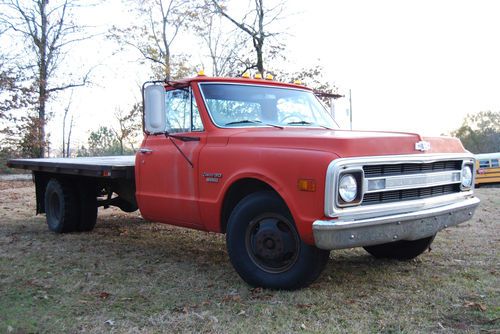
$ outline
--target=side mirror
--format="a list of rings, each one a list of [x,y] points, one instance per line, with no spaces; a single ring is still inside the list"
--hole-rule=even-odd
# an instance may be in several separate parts
[[[165,100],[165,87],[162,85],[154,83],[146,86],[147,82],[143,87],[143,95],[144,117],[144,131],[149,134],[163,134],[166,129]]]

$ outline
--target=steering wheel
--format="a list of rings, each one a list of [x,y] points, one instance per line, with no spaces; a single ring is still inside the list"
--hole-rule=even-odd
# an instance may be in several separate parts
[[[287,115],[280,120],[280,123],[288,124],[289,123],[292,121],[296,121],[293,119],[295,118],[297,122],[303,121],[303,116],[297,113],[294,113]],[[289,120],[288,122],[284,122],[287,120]]]

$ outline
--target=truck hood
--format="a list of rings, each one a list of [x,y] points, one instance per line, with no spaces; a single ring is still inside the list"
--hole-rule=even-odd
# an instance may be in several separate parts
[[[228,144],[235,145],[250,145],[263,148],[268,147],[297,149],[314,150],[330,152],[342,157],[377,156],[387,155],[449,153],[460,153],[467,152],[458,139],[449,137],[424,137],[413,133],[357,131],[339,130],[307,129],[303,128],[294,129],[288,128],[283,129],[271,128],[252,128],[239,131],[228,138]],[[425,151],[417,150],[415,144],[421,141],[430,143],[430,149]]]

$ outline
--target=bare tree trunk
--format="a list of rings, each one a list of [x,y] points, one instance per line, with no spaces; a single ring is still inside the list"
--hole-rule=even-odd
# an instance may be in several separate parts
[[[167,11],[164,10],[162,1],[160,1],[160,5],[162,16],[162,25],[161,38],[163,43],[164,51],[164,57],[163,57],[165,72],[165,80],[171,80],[171,66],[170,43],[168,42],[167,35],[168,18],[171,7],[173,3],[173,0],[171,0],[168,7]]]
[[[36,91],[36,102],[32,102],[37,118],[32,122],[34,126],[33,134],[24,134],[25,138],[30,138],[30,155],[40,157],[48,156],[48,134],[46,130],[49,115],[47,109],[49,98],[53,93],[80,86],[84,86],[87,82],[90,71],[85,75],[79,83],[61,83],[56,86],[50,86],[52,79],[57,73],[70,44],[82,41],[94,37],[84,34],[85,27],[74,24],[70,15],[70,11],[81,6],[77,1],[70,0],[54,1],[44,0],[21,1],[17,0],[1,0],[0,5],[0,20],[7,26],[7,30],[12,33],[12,38],[17,41],[23,41],[29,57],[18,56],[18,67],[29,70],[33,69],[34,86]]]
[[[124,149],[123,138],[120,138],[119,142],[120,144],[120,155],[123,155],[124,153]]]
[[[256,10],[258,18],[258,22],[259,32],[254,38],[256,46],[255,48],[257,53],[257,68],[260,73],[264,75],[263,52],[264,40],[265,36],[264,31],[264,21],[263,23],[265,12],[264,14],[263,0],[256,0]]]
[[[264,45],[266,38],[277,34],[266,32],[266,26],[277,18],[281,12],[281,11],[275,16],[268,20],[267,24],[265,21],[266,14],[269,15],[272,10],[266,10],[264,7],[263,0],[255,0],[255,10],[251,10],[255,12],[255,14],[253,21],[247,19],[250,13],[246,15],[241,21],[238,21],[227,13],[224,8],[220,5],[218,0],[211,0],[212,4],[215,8],[215,11],[231,22],[249,36],[252,40],[254,49],[256,53],[256,62],[252,65],[263,75],[265,70],[264,59]],[[279,6],[274,7],[278,8]]]
[[[256,64],[257,70],[262,74],[260,75],[264,75],[264,70],[263,51],[263,40],[262,38],[262,42],[258,42],[256,47],[255,48],[257,55],[257,62]]]
[[[73,116],[72,114],[71,118],[69,130],[67,144],[66,153],[66,157],[70,157],[70,144],[72,131],[73,125]]]
[[[63,125],[62,134],[63,132],[62,141],[62,157],[65,157],[66,156],[65,151],[65,125],[66,113],[64,117]]]
[[[38,82],[39,94],[38,119],[39,117],[38,132],[38,157],[44,157],[45,153],[45,141],[46,133],[45,135],[46,112],[47,90],[47,18],[46,7],[49,0],[39,0],[38,3],[41,19],[41,36],[40,42],[37,46],[40,54],[39,65],[39,78]]]
[[[121,46],[125,44],[139,52],[142,58],[151,63],[154,75],[166,80],[170,80],[179,75],[178,70],[183,61],[181,56],[178,62],[173,44],[182,28],[186,26],[186,21],[196,15],[195,10],[197,6],[197,1],[179,0],[122,0],[128,6],[135,3],[134,10],[138,15],[137,25],[133,26],[115,27],[111,29],[111,35]]]
[[[65,136],[66,136],[65,132],[66,120],[69,108],[66,108],[63,119],[62,130],[62,156],[64,157],[66,156],[65,151]]]
[[[66,132],[65,134],[67,116],[71,107],[73,94],[73,91],[72,91],[67,105],[64,110],[63,124],[62,129],[62,141],[63,139],[62,146],[62,156],[65,157],[68,155],[69,150],[65,150],[65,140]],[[70,133],[68,137],[68,141],[69,143],[69,138],[71,134],[71,128],[73,121],[73,116],[72,114],[70,128]]]

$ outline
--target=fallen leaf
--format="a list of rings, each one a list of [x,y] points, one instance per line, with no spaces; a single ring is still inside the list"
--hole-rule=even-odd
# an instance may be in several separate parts
[[[483,304],[475,302],[467,301],[465,301],[463,305],[464,307],[468,308],[472,308],[478,310],[482,312],[486,311],[487,308]]]
[[[186,314],[188,311],[188,310],[187,306],[177,306],[173,308],[174,313],[175,312],[182,313]]]
[[[102,299],[107,299],[110,295],[110,293],[106,292],[102,291],[104,292],[100,292],[99,297]]]
[[[312,304],[296,304],[296,308],[297,307],[301,309],[304,309],[309,308],[313,306]]]
[[[227,295],[223,297],[222,302],[237,302],[241,301],[241,296],[239,295]]]
[[[258,287],[254,288],[250,290],[252,294],[259,294],[263,292],[263,288],[261,287]]]

